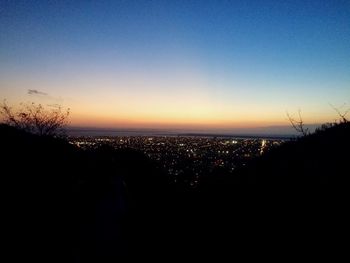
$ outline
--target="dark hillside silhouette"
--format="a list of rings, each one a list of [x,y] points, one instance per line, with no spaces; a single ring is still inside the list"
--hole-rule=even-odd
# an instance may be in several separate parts
[[[350,159],[350,122],[342,122],[337,124],[324,125],[313,133],[288,142],[254,159],[244,166],[236,170],[235,174],[220,174],[212,176],[205,181],[202,186],[202,196],[219,196],[219,203],[234,203],[238,200],[238,205],[249,205],[259,210],[269,211],[270,215],[285,211],[301,214],[306,218],[311,217],[318,221],[331,214],[337,217],[338,213],[343,213],[343,207],[347,205],[347,198],[349,183],[349,168],[348,163]],[[343,216],[339,216],[339,221],[343,220]],[[323,214],[317,219],[319,213]]]
[[[240,180],[244,183],[248,181],[258,183],[280,183],[304,185],[307,184],[340,184],[348,182],[349,176],[349,169],[348,164],[350,155],[349,151],[350,147],[350,122],[343,122],[338,124],[326,125],[316,130],[314,134],[305,136],[293,141],[287,143],[278,148],[274,149],[266,154],[255,160],[244,169],[241,170]]]
[[[81,150],[64,140],[51,137],[34,135],[16,128],[5,125],[0,125],[1,172],[7,198],[6,203],[8,219],[12,226],[9,234],[18,249],[23,251],[27,258],[41,256],[45,260],[51,261],[60,255],[63,260],[71,259],[78,262],[111,260],[119,258],[127,253],[127,236],[133,219],[128,216],[136,206],[136,202],[149,200],[165,189],[167,185],[162,185],[162,177],[151,162],[141,154],[131,151],[114,151],[107,146],[92,152]]]
[[[7,125],[0,125],[1,172],[6,195],[6,207],[10,225],[9,234],[18,251],[22,251],[26,258],[41,256],[46,262],[61,257],[64,261],[85,262],[114,262],[125,257],[160,255],[182,255],[188,252],[202,256],[212,253],[226,254],[233,257],[249,252],[268,254],[278,250],[290,253],[294,249],[290,242],[296,237],[299,246],[305,246],[310,242],[321,248],[328,245],[330,230],[343,231],[347,202],[345,198],[347,191],[349,153],[350,145],[350,126],[348,122],[322,128],[315,133],[287,143],[254,160],[235,174],[226,175],[224,171],[218,170],[208,177],[200,188],[192,190],[180,189],[168,182],[165,173],[143,154],[132,150],[115,150],[107,145],[96,150],[84,151],[63,140],[47,136],[34,135]]]

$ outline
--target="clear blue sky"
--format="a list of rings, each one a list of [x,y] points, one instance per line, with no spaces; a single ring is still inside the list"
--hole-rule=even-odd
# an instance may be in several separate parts
[[[192,1],[8,1],[0,0],[0,97],[15,103],[27,100],[33,100],[49,104],[56,102],[72,108],[72,123],[78,125],[124,127],[245,127],[280,125],[286,122],[285,111],[296,112],[300,107],[308,123],[331,121],[336,117],[329,103],[339,106],[350,103],[350,1]],[[28,89],[39,91],[28,95]]]

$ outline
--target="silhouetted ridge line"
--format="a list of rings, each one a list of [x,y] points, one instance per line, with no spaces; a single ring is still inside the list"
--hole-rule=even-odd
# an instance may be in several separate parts
[[[241,170],[242,174],[241,176],[242,180],[251,180],[260,183],[276,183],[311,184],[323,184],[347,182],[349,169],[346,164],[349,160],[350,138],[350,122],[345,122],[318,129],[315,133],[287,142],[281,146],[254,160],[243,169]]]
[[[77,262],[114,262],[124,257],[131,258],[135,255],[159,255],[162,251],[168,255],[185,253],[188,249],[199,251],[203,256],[209,251],[222,253],[222,247],[236,248],[238,252],[248,248],[255,251],[265,250],[265,244],[276,249],[284,249],[293,238],[298,238],[299,245],[322,244],[329,242],[332,231],[341,232],[347,205],[350,138],[350,124],[346,122],[322,128],[313,134],[290,141],[253,160],[244,167],[239,167],[234,174],[227,174],[221,170],[205,178],[199,188],[191,191],[169,184],[167,175],[142,153],[130,149],[116,150],[107,145],[94,150],[81,150],[63,139],[33,135],[5,125],[0,125],[0,139],[2,162],[2,177],[6,190],[7,202],[5,215],[11,216],[9,220],[14,225],[9,234],[16,244],[20,240],[16,248],[28,258],[42,256],[45,260],[59,257]],[[310,235],[306,242],[300,238],[306,232]]]

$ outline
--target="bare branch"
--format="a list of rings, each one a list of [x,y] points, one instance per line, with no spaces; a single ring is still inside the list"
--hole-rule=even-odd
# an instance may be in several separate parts
[[[309,134],[309,132],[308,128],[305,128],[305,125],[302,118],[301,114],[301,110],[299,110],[298,113],[299,119],[297,120],[290,116],[291,115],[287,112],[286,112],[288,119],[292,126],[297,132],[303,134],[301,135],[305,136]]]
[[[337,113],[340,117],[341,118],[341,122],[345,122],[344,123],[348,122],[348,121],[345,116],[347,115],[350,110],[350,107],[344,111],[342,112],[339,110],[342,108],[347,105],[345,103],[340,107],[338,108],[329,103],[329,104]]]

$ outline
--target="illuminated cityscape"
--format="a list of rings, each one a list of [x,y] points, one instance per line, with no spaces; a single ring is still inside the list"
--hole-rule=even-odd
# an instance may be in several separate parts
[[[83,1],[51,0],[0,0],[0,144],[3,204],[2,208],[4,247],[12,261],[95,263],[135,262],[174,259],[225,259],[229,261],[275,259],[283,262],[290,258],[327,259],[337,262],[348,256],[346,241],[349,224],[346,209],[349,205],[350,115],[350,0],[87,0]]]
[[[83,149],[96,149],[104,145],[108,145],[116,149],[132,149],[143,153],[156,163],[156,165],[168,175],[172,183],[183,183],[190,187],[196,187],[199,183],[202,177],[213,173],[220,170],[231,174],[237,167],[245,165],[249,160],[262,154],[272,148],[279,145],[285,141],[281,139],[270,139],[248,138],[248,139],[228,137],[212,137],[190,136],[120,136],[116,137],[71,137],[69,142]]]

